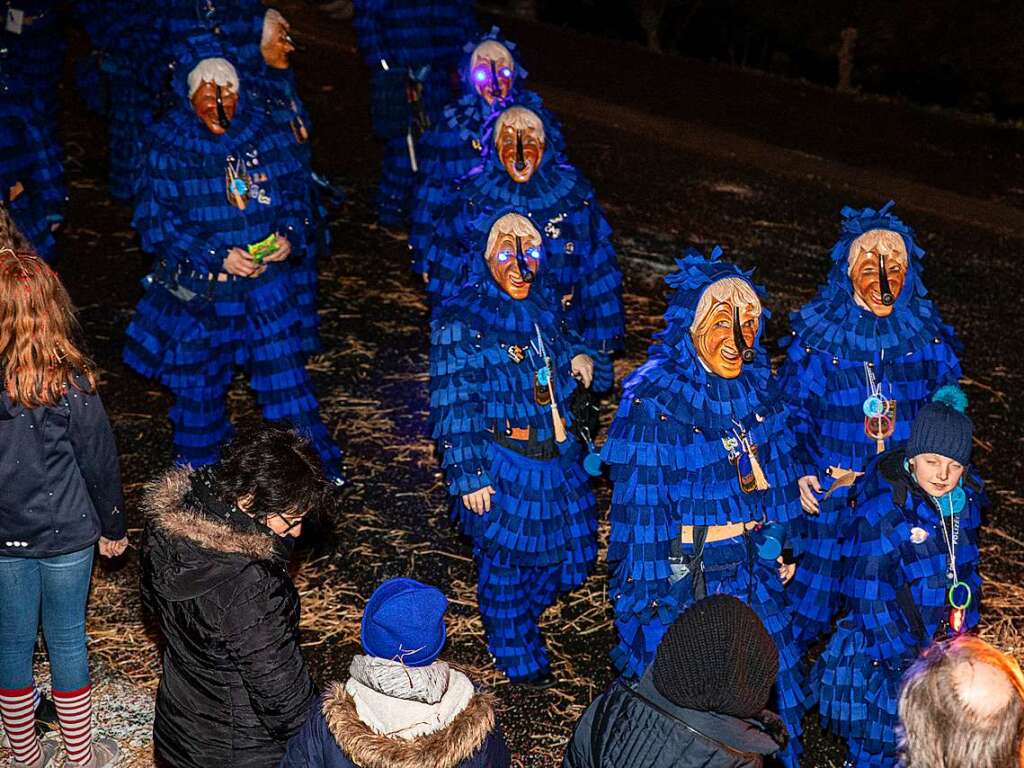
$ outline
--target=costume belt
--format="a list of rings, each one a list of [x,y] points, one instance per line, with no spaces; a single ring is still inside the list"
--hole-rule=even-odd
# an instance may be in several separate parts
[[[546,460],[557,458],[560,454],[558,447],[553,437],[542,440],[537,439],[531,427],[514,427],[507,425],[501,429],[496,423],[491,430],[496,443],[518,454],[528,458]]]

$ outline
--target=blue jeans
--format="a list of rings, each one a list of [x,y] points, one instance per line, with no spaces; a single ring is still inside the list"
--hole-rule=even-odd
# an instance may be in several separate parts
[[[10,690],[25,688],[33,684],[32,664],[34,647],[41,619],[51,664],[52,688],[58,691],[77,691],[89,684],[85,629],[85,614],[95,548],[91,546],[77,552],[46,558],[20,558],[0,557],[0,688]]]

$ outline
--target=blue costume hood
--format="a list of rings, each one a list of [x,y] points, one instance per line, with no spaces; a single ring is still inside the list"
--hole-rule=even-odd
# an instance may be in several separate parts
[[[953,336],[944,326],[936,308],[929,298],[921,278],[924,251],[915,243],[913,230],[890,211],[895,202],[889,201],[880,210],[842,208],[841,236],[833,248],[831,256],[833,264],[826,283],[820,287],[816,296],[802,308],[790,315],[793,332],[803,345],[850,360],[872,361],[880,348],[899,355],[919,348],[940,336]],[[848,255],[851,244],[864,233],[878,229],[897,232],[903,239],[907,255],[907,273],[903,288],[888,317],[878,317],[855,302],[852,283],[848,274]]]

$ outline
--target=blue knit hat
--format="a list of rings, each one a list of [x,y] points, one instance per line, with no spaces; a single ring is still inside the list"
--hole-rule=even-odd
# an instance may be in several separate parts
[[[408,666],[417,667],[429,665],[438,657],[446,641],[446,627],[444,621],[447,599],[438,589],[412,579],[399,577],[387,580],[378,586],[366,604],[361,623],[361,642],[366,653],[372,656],[399,661]]]
[[[966,465],[970,459],[973,434],[973,423],[965,413],[967,398],[964,392],[954,384],[940,387],[930,402],[923,406],[913,421],[906,452],[907,459],[925,453],[934,453]]]

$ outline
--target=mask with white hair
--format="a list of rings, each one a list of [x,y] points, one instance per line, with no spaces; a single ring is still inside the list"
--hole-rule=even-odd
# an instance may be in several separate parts
[[[239,83],[237,72],[232,64],[223,58],[208,58],[202,60],[188,75],[188,92],[194,111],[206,127],[215,135],[223,135],[229,128],[238,105]]]
[[[506,46],[495,40],[486,40],[475,47],[470,55],[470,70],[473,87],[488,105],[508,97],[515,75],[515,63],[511,53]]]
[[[850,245],[847,260],[847,269],[857,304],[879,317],[885,317],[892,313],[894,304],[902,291],[907,274],[908,258],[904,239],[899,233],[884,229],[872,229],[857,237]]]
[[[295,51],[295,45],[290,33],[290,25],[281,13],[275,9],[271,8],[266,11],[264,18],[260,48],[263,59],[267,66],[274,69],[286,69],[290,68],[289,55]]]
[[[542,238],[535,226],[527,217],[517,213],[508,213],[497,219],[491,227],[487,241],[485,256],[491,274],[497,285],[513,299],[521,300],[527,297],[541,264],[542,252]]]
[[[710,372],[723,378],[730,379],[738,377],[744,364],[753,362],[756,356],[754,345],[758,333],[762,311],[761,301],[750,284],[739,277],[725,277],[714,282],[705,289],[698,303],[690,330],[691,336],[701,362]]]
[[[519,184],[528,182],[543,160],[545,145],[545,133],[543,121],[534,111],[516,105],[504,111],[495,122],[494,133],[494,145],[502,164],[512,179]]]

